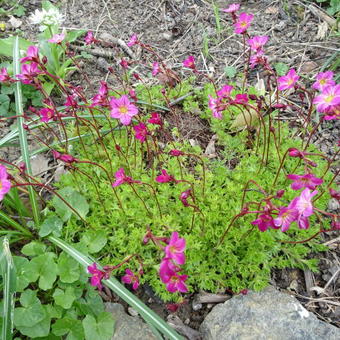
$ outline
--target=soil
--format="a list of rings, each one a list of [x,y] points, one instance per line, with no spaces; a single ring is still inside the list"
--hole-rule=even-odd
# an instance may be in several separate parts
[[[151,45],[172,69],[182,77],[182,61],[189,55],[194,55],[199,69],[218,79],[220,84],[224,84],[227,80],[223,74],[226,66],[233,66],[241,71],[244,63],[242,42],[233,33],[230,19],[226,13],[220,12],[221,31],[218,32],[214,11],[211,1],[197,0],[129,0],[103,1],[87,0],[80,1],[64,0],[51,2],[59,6],[65,17],[64,25],[66,29],[81,29],[93,31],[97,37],[105,33],[127,42],[133,33],[137,33],[140,40]],[[270,35],[266,50],[271,63],[281,62],[297,69],[300,75],[311,80],[326,64],[339,50],[340,43],[316,6],[307,1],[281,1],[265,0],[253,1],[240,1],[243,11],[254,14],[254,19],[250,29],[252,35]],[[320,259],[320,272],[316,274],[293,269],[287,269],[273,272],[272,284],[297,296],[305,307],[316,314],[321,319],[340,327],[340,282],[339,278],[340,258],[340,245],[339,232],[323,236],[325,242],[330,242],[328,251],[317,255]],[[91,77],[92,87],[85,83],[80,76],[75,73],[71,80],[87,88],[90,93],[94,93],[98,87],[99,81],[108,76],[107,66],[116,67],[122,57],[130,59],[118,45],[115,49],[109,49],[110,57],[94,55],[90,60],[83,59],[83,68]],[[214,304],[196,305],[196,296],[192,294],[176,313],[185,324],[196,330]],[[340,121],[324,122],[315,142],[320,145],[321,150],[331,156],[335,154],[336,147],[340,134]],[[181,128],[187,138],[195,140],[203,146],[207,146],[212,136],[204,122],[191,117],[190,123],[181,121]],[[156,297],[148,286],[139,292],[141,298],[165,319],[170,313],[163,302]],[[33,38],[38,31],[28,23],[27,16],[42,5],[40,0],[24,0],[27,12],[20,28],[25,36]],[[222,8],[227,7],[226,1],[216,0],[215,4]],[[143,52],[136,50],[136,58],[144,60]],[[339,212],[339,206],[331,202],[329,208]],[[254,71],[251,76],[255,79],[262,76]],[[150,67],[139,72],[150,73]],[[293,119],[288,113],[287,119]],[[326,286],[325,292],[320,290]]]

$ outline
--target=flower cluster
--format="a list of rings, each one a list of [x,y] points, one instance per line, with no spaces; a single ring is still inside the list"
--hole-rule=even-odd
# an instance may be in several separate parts
[[[185,282],[188,276],[186,275],[181,275],[178,273],[182,270],[180,266],[185,264],[185,255],[184,253],[186,245],[186,242],[184,238],[179,238],[178,232],[173,232],[167,245],[164,249],[165,255],[160,265],[159,274],[162,282],[166,285],[166,289],[171,293],[178,292],[186,293],[188,290]]]
[[[318,111],[324,114],[323,118],[326,120],[340,120],[340,84],[336,84],[333,78],[334,72],[328,71],[326,72],[320,72],[316,77],[316,82],[311,86],[315,89],[319,90],[321,92],[313,99],[313,104],[315,104]]]
[[[309,218],[313,213],[314,208],[313,207],[312,198],[319,192],[315,188],[323,183],[322,179],[316,177],[310,173],[306,174],[302,175],[291,174],[287,175],[287,179],[294,180],[290,187],[294,190],[304,189],[299,196],[295,197],[288,205],[277,208],[275,206],[270,200],[265,203],[267,203],[265,209],[261,212],[257,219],[251,222],[253,225],[257,225],[260,231],[265,231],[269,228],[280,229],[284,232],[288,230],[290,226],[293,222],[297,222],[299,229],[309,229]],[[277,214],[277,216],[273,218],[273,214]],[[281,197],[281,195],[276,195],[276,197]]]
[[[104,279],[108,279],[109,278],[109,274],[107,272],[99,270],[97,267],[96,263],[91,264],[93,265],[87,267],[88,272],[92,275],[90,281],[91,285],[98,288],[100,290],[102,290],[102,282],[100,282]]]
[[[0,200],[1,202],[7,192],[9,192],[9,191],[11,187],[11,183],[9,179],[8,180],[8,175],[6,167],[0,164]]]
[[[64,16],[55,8],[51,8],[47,10],[43,9],[41,10],[36,9],[34,13],[29,18],[32,24],[40,24],[39,28],[41,32],[47,28],[45,27],[54,26],[54,25],[59,26],[64,20]]]

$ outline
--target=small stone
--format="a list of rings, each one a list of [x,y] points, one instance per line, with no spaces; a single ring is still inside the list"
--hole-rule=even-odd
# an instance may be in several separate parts
[[[128,307],[128,312],[130,315],[136,317],[134,316],[138,316],[138,312],[134,309],[132,307]]]
[[[165,40],[168,41],[172,40],[172,35],[173,37],[172,33],[166,32],[165,31],[162,35]]]
[[[216,305],[205,319],[200,328],[204,340],[254,339],[267,339],[284,340],[288,339],[301,340],[317,340],[321,339],[334,340],[340,339],[340,329],[320,320],[313,314],[307,311],[293,296],[280,292],[273,287],[269,287],[261,292],[250,292],[246,295],[238,295],[222,304]]]
[[[192,304],[192,309],[195,311],[197,311],[201,309],[202,308],[202,304],[195,301],[193,301]]]

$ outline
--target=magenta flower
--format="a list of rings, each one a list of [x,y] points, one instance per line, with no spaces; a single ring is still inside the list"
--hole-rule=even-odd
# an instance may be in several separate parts
[[[85,40],[85,44],[88,45],[93,44],[91,43],[96,43],[97,41],[94,37],[93,33],[92,31],[88,31],[84,39]]]
[[[116,187],[122,184],[127,183],[131,184],[135,183],[139,184],[142,182],[135,180],[134,180],[130,177],[125,174],[124,168],[120,168],[115,174],[116,181],[112,184],[112,187]]]
[[[179,238],[179,236],[178,232],[173,232],[170,239],[169,244],[165,247],[165,251],[166,257],[167,258],[174,260],[177,264],[182,265],[185,263],[185,255],[184,253],[186,245],[186,242],[184,238]]]
[[[29,46],[26,53],[26,57],[21,58],[20,61],[22,63],[29,61],[38,62],[39,60],[38,47],[31,45],[33,46]]]
[[[240,6],[241,5],[237,3],[233,3],[232,5],[231,3],[227,9],[222,9],[223,12],[229,13],[233,13],[239,10]]]
[[[196,69],[195,63],[195,59],[194,56],[189,56],[188,58],[183,61],[183,66],[194,70]]]
[[[252,69],[256,66],[258,65],[265,64],[266,60],[265,55],[264,57],[264,52],[262,50],[258,50],[255,54],[250,57],[249,64]]]
[[[128,284],[132,284],[132,286],[133,290],[137,290],[140,284],[139,281],[138,276],[133,273],[130,269],[126,269],[125,272],[126,274],[121,278],[122,282]]]
[[[159,64],[158,62],[154,62],[153,64],[152,71],[152,76],[156,76],[159,72],[160,68],[159,69]]]
[[[41,117],[41,121],[44,122],[48,122],[55,117],[55,113],[53,109],[49,108],[43,108],[39,110],[39,113]]]
[[[304,175],[299,175],[291,174],[287,175],[287,178],[294,181],[291,185],[292,190],[299,190],[302,188],[308,188],[312,190],[314,190],[317,186],[322,184],[323,180],[314,176],[313,174],[309,173]]]
[[[305,157],[305,152],[299,150],[295,148],[290,148],[288,149],[289,155],[289,156],[294,157],[296,157],[302,159]]]
[[[173,150],[170,150],[169,154],[172,156],[177,157],[184,155],[184,152],[180,151],[182,150],[175,149],[171,149]]]
[[[136,34],[133,34],[130,39],[130,40],[127,44],[127,46],[131,47],[136,44],[138,43],[138,39]]]
[[[93,265],[87,267],[88,272],[91,274],[92,274],[91,279],[90,281],[92,286],[96,287],[100,290],[102,290],[102,279],[106,279],[108,278],[108,274],[98,269],[97,268],[96,263],[91,264]]]
[[[148,131],[146,125],[142,123],[139,124],[133,127],[133,128],[135,132],[135,138],[139,140],[143,143],[145,141],[148,134]]]
[[[251,224],[256,225],[257,225],[260,231],[263,232],[267,230],[269,228],[275,228],[274,220],[273,220],[272,216],[267,213],[266,213],[259,215],[259,218],[251,222]]]
[[[154,112],[151,113],[151,117],[148,121],[148,123],[156,125],[163,126],[163,122],[160,115],[158,113]]]
[[[281,91],[286,90],[292,88],[300,77],[300,76],[297,75],[295,69],[290,69],[286,75],[278,78],[278,89]]]
[[[210,95],[208,95],[209,99],[208,104],[209,107],[212,112],[213,117],[218,119],[222,119],[223,117],[222,115],[222,111],[220,107],[220,102],[219,98],[214,98]]]
[[[11,187],[11,183],[8,179],[8,175],[6,167],[0,164],[0,201],[2,201],[6,193],[9,192],[9,191]]]
[[[107,106],[108,104],[107,96],[108,94],[108,87],[106,82],[102,81],[101,80],[101,85],[98,92],[92,99],[92,104],[90,105],[91,107],[98,106]]]
[[[246,31],[250,25],[252,20],[253,20],[254,15],[245,13],[246,12],[242,12],[238,17],[236,23],[234,24],[235,30],[234,32],[238,34],[242,34],[246,32]]]
[[[52,153],[55,159],[58,160],[58,159],[66,163],[71,163],[79,161],[71,155],[67,154],[62,154],[55,150],[52,150]]]
[[[175,178],[172,176],[168,174],[166,170],[162,169],[161,172],[162,174],[157,176],[156,179],[157,182],[160,183],[176,182]]]
[[[249,45],[252,50],[257,52],[260,50],[262,50],[262,48],[267,42],[269,38],[268,36],[255,36],[251,39],[247,40],[248,45]]]
[[[226,98],[230,96],[232,89],[233,91],[233,86],[226,84],[228,85],[224,85],[221,89],[217,91],[217,96],[222,99],[222,98]]]
[[[38,68],[38,64],[34,62],[29,63],[31,64],[26,64],[22,65],[21,72],[23,73],[16,75],[19,80],[24,84],[31,84],[38,75],[42,73],[42,71]]]
[[[288,206],[289,207],[282,207],[280,208],[278,216],[273,220],[274,222],[275,227],[280,227],[282,232],[284,232],[288,230],[291,224],[292,223],[298,219],[299,213],[295,206],[296,204],[296,199],[295,199],[293,200],[292,200]]]
[[[249,100],[249,99],[247,94],[237,94],[234,99],[233,103],[238,104],[247,104]]]
[[[138,114],[138,109],[135,105],[131,103],[127,95],[124,95],[119,98],[111,98],[110,102],[111,110],[111,117],[119,119],[122,124],[124,125],[128,125],[131,123],[132,117]]]
[[[337,191],[332,188],[329,188],[329,192],[331,197],[339,201],[340,201],[340,191]]]
[[[128,69],[129,65],[128,61],[126,59],[122,58],[119,64],[120,64],[120,67],[121,65],[123,69]]]
[[[316,77],[316,82],[311,87],[320,91],[323,91],[324,88],[328,86],[332,86],[336,84],[334,80],[333,79],[334,73],[331,71],[328,71],[324,72],[320,72]]]
[[[325,111],[325,115],[323,117],[324,120],[340,120],[340,105],[338,105],[330,108]]]
[[[63,33],[59,34],[55,34],[52,38],[48,40],[48,42],[57,44],[61,44],[61,43],[65,38],[65,34]]]
[[[187,287],[184,282],[185,282],[188,276],[186,275],[178,275],[176,271],[172,270],[171,261],[167,259],[164,259],[161,264],[159,274],[162,282],[166,284],[166,287],[169,292],[174,293],[178,291],[184,293],[188,291]]]
[[[327,112],[327,110],[329,110],[334,106],[336,106],[340,104],[340,84],[337,84],[339,85],[325,87],[320,95],[316,96],[313,101],[313,104],[315,104],[318,111],[321,112]]]
[[[187,199],[191,196],[191,190],[190,188],[186,190],[181,193],[179,198],[182,203],[186,208],[187,206],[188,208],[189,204]]]
[[[307,217],[311,216],[313,213],[313,205],[311,200],[318,192],[317,190],[311,191],[308,187],[301,192],[301,194],[295,200],[295,207],[298,211],[300,216],[301,215]]]
[[[0,83],[3,82],[14,82],[15,80],[10,77],[6,68],[2,68],[0,71]]]

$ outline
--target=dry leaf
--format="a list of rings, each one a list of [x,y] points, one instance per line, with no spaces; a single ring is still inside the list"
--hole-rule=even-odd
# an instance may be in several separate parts
[[[209,158],[216,158],[217,156],[215,148],[215,143],[217,139],[217,135],[213,135],[207,146],[205,151],[204,154],[205,155]]]
[[[49,160],[44,155],[40,154],[37,155],[32,157],[31,159],[32,175],[35,176],[41,175],[49,169],[49,164],[48,166]]]
[[[22,25],[22,21],[20,19],[13,17],[15,16],[10,16],[10,19],[8,21],[13,28],[17,28],[21,26]]]
[[[316,36],[316,40],[322,40],[326,37],[328,29],[328,25],[326,21],[321,22],[323,23],[318,24],[318,31]]]
[[[257,111],[251,108],[246,109],[242,108],[242,113],[241,113],[236,117],[231,126],[231,128],[245,128],[248,126],[254,126],[254,123],[258,123],[257,122],[259,119]]]
[[[266,14],[278,14],[279,10],[279,8],[274,6],[270,6],[266,8],[265,13]]]
[[[302,73],[309,73],[313,71],[317,68],[318,68],[318,64],[313,61],[307,61],[309,62],[305,62],[302,66],[300,70],[301,72]]]

